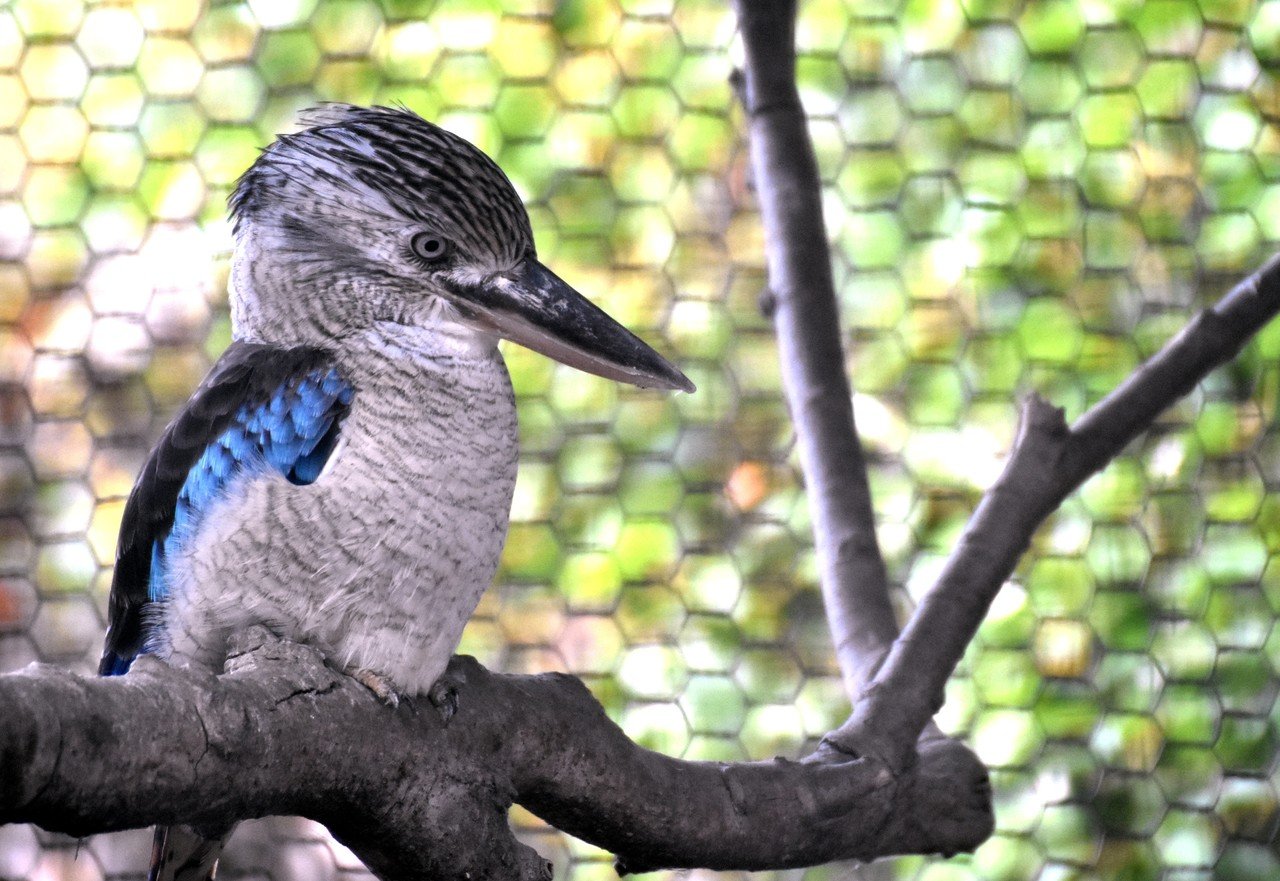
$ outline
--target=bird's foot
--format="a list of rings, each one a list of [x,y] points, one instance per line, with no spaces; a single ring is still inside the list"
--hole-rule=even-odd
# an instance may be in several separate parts
[[[368,668],[362,668],[352,673],[353,677],[367,688],[383,703],[393,709],[397,708],[400,702],[400,696],[389,679],[378,673]]]
[[[447,726],[458,710],[459,702],[459,691],[465,680],[460,674],[456,674],[447,669],[437,680],[428,692],[427,696],[429,701],[441,716],[443,723]]]

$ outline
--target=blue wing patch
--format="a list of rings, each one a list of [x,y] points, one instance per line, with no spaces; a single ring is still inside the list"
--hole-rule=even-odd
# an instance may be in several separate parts
[[[191,469],[178,494],[171,531],[153,543],[149,599],[153,602],[165,599],[170,591],[167,562],[195,532],[208,508],[227,493],[236,482],[274,471],[296,485],[309,485],[318,478],[333,451],[339,435],[340,419],[353,398],[353,390],[332,367],[327,372],[318,369],[278,387],[265,403],[246,404],[237,410],[229,426],[209,445]]]
[[[271,472],[299,486],[316,482],[337,445],[342,422],[354,397],[354,388],[343,378],[326,351],[308,347],[285,349],[262,344],[237,342],[230,347],[165,432],[148,459],[124,510],[108,612],[109,626],[99,671],[103,676],[125,673],[137,654],[151,649],[161,637],[146,610],[169,595],[168,561],[196,531],[205,513],[240,481]]]

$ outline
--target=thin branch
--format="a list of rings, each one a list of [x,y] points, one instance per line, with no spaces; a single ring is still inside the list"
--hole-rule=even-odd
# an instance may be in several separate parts
[[[484,878],[546,881],[549,864],[513,838],[505,816],[515,800],[556,825],[617,854],[623,872],[675,866],[738,869],[785,868],[904,852],[952,852],[974,848],[992,827],[985,771],[962,746],[946,741],[935,744],[912,772],[895,778],[877,763],[829,752],[806,760],[730,764],[682,761],[644,750],[628,739],[575,677],[494,675],[469,658],[454,658],[449,675],[461,682],[458,712],[446,727],[430,706],[386,708],[362,686],[328,668],[313,649],[278,640],[259,627],[237,635],[228,672],[220,677],[143,660],[124,678],[86,679],[48,666],[0,677],[0,823],[29,822],[77,835],[161,823],[185,823],[216,830],[242,818],[293,813],[321,821],[384,879]]]
[[[873,681],[864,692],[848,724],[832,737],[835,744],[858,754],[880,756],[894,769],[908,764],[915,737],[943,704],[944,687],[1002,585],[1013,571],[1039,525],[1072,492],[1151,425],[1161,412],[1188,392],[1214,368],[1235,357],[1251,337],[1280,312],[1280,254],[1239,285],[1213,307],[1200,313],[1182,332],[1069,429],[1060,411],[1034,396],[1024,406],[1022,424],[1004,472],[984,496],[935,585],[921,603]]]
[[[898,631],[888,596],[887,577],[875,534],[875,520],[863,451],[856,431],[840,333],[840,323],[821,204],[820,178],[795,80],[795,0],[737,0],[736,5],[745,51],[743,78],[736,84],[749,120],[750,151],[766,241],[771,305],[781,357],[783,384],[795,426],[813,523],[825,607],[846,689],[854,697],[882,660]]]

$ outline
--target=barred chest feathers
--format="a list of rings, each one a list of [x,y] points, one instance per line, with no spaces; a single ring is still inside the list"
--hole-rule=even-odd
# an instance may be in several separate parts
[[[313,644],[346,670],[366,669],[387,678],[403,693],[425,693],[443,671],[467,621],[494,574],[505,535],[516,472],[518,444],[514,398],[507,370],[491,339],[456,339],[398,325],[380,325],[338,350],[342,372],[356,390],[337,445],[320,477],[311,485],[297,486],[278,475],[267,475],[235,487],[210,510],[184,555],[172,565],[173,590],[163,609],[172,660],[215,667],[221,662],[230,631],[254,622],[266,623],[287,637]]]

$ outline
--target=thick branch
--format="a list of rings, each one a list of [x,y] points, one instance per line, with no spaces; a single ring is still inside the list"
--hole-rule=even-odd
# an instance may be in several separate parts
[[[985,772],[962,746],[939,740],[911,773],[894,778],[876,763],[827,751],[808,760],[729,764],[681,761],[641,749],[620,732],[577,679],[563,675],[509,676],[491,674],[470,658],[455,658],[449,672],[461,684],[459,712],[446,727],[431,707],[387,709],[355,682],[330,670],[310,648],[279,641],[258,627],[242,635],[228,673],[218,677],[142,660],[128,677],[87,680],[47,666],[0,677],[0,822],[30,822],[76,835],[158,823],[187,823],[217,829],[242,818],[295,813],[321,821],[383,878],[474,878],[542,880],[549,877],[546,861],[515,841],[506,823],[506,807],[517,800],[566,831],[616,852],[623,870],[701,866],[726,869],[782,868],[905,852],[950,852],[975,847],[992,829]]]
[[[1004,472],[984,496],[936,584],[918,608],[870,686],[864,692],[849,723],[834,737],[835,742],[858,753],[880,755],[894,768],[910,762],[910,745],[942,704],[945,685],[997,593],[1029,545],[1033,533],[1062,500],[1119,453],[1165,409],[1188,392],[1211,370],[1236,356],[1246,342],[1280,311],[1280,259],[1277,255],[1214,306],[1198,315],[1181,333],[1068,430],[1061,412],[1034,396],[1026,403],[1020,430]]]
[[[796,6],[794,0],[736,0],[745,53],[743,100],[749,120],[750,150],[766,241],[766,250],[784,387],[796,430],[812,519],[826,610],[846,688],[853,697],[878,666],[898,633],[888,596],[885,567],[877,544],[873,509],[862,448],[854,424],[849,383],[846,377],[829,249],[821,209],[820,178],[796,84],[794,39]]]

